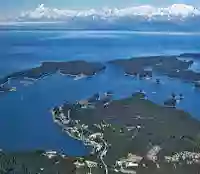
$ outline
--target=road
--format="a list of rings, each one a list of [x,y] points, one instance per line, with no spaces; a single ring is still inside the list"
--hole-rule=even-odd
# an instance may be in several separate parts
[[[106,142],[102,137],[101,140],[103,143],[103,149],[104,150],[100,151],[99,155],[99,159],[100,159],[102,164],[103,164],[105,170],[105,174],[108,174],[108,168],[105,162],[104,161],[104,157],[105,157],[107,152],[108,146]],[[71,119],[70,114],[71,110],[69,108],[67,115],[69,122],[71,122]],[[80,141],[84,141],[85,137],[84,139],[82,134],[80,138],[74,137],[72,138],[76,138],[80,140]],[[64,126],[61,122],[60,125],[62,128],[65,128],[65,124]],[[70,135],[72,133],[68,132],[66,132]],[[82,128],[81,126],[81,131],[83,131]],[[87,131],[89,131],[88,128]]]
[[[108,148],[107,144],[104,139],[100,139],[102,140],[104,144],[104,148],[100,155],[100,159],[102,163],[104,166],[105,170],[105,174],[108,174],[108,168],[106,164],[103,159],[107,152],[107,146]]]

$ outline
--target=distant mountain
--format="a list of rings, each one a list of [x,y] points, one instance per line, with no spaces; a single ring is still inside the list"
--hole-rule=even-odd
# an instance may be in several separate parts
[[[84,19],[86,18],[92,20],[99,20],[99,19],[108,21],[126,17],[129,18],[135,17],[139,17],[143,18],[147,20],[169,20],[176,19],[183,20],[188,17],[200,16],[200,9],[194,7],[189,5],[181,4],[175,4],[171,6],[163,8],[157,8],[149,5],[139,6],[130,7],[122,9],[113,8],[113,9],[108,8],[104,8],[99,10],[94,9],[84,10],[64,10],[53,8],[49,8],[44,6],[44,4],[42,4],[32,11],[30,11],[22,12],[18,19],[24,21],[22,20],[28,21],[32,20],[36,21],[63,20],[67,20],[76,18],[80,18]]]
[[[51,8],[45,7],[45,5],[41,3],[36,9],[28,11],[23,12],[15,19],[15,23],[10,24],[10,28],[26,28],[49,29],[103,29],[110,30],[108,29],[123,30],[155,31],[200,31],[200,27],[196,27],[200,25],[200,9],[189,5],[181,4],[175,4],[168,7],[164,7],[160,8],[147,5],[130,7],[121,9],[115,8],[92,9],[84,10],[70,10]],[[0,28],[4,28],[2,24]]]

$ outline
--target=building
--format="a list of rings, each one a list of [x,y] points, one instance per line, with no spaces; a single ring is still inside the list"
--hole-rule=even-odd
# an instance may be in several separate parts
[[[90,168],[96,168],[97,167],[97,163],[93,161],[85,161],[86,165]]]
[[[82,162],[82,163],[78,161],[77,161],[73,164],[75,164],[77,168],[84,167],[85,165],[86,164]]]
[[[148,160],[150,160],[154,162],[157,161],[157,155],[161,150],[162,148],[159,146],[153,146],[148,152],[146,156]]]
[[[57,152],[55,151],[48,151],[46,152],[45,152],[44,156],[46,156],[50,159],[56,156],[57,156]]]
[[[133,162],[140,163],[143,158],[143,157],[135,155],[131,153],[129,153],[128,156],[128,160]]]
[[[103,138],[103,134],[101,133],[96,133],[92,134],[88,137],[91,139],[96,139],[98,137],[99,138]]]
[[[138,163],[132,162],[126,162],[126,168],[131,167],[138,167],[140,165]]]
[[[81,100],[77,103],[80,104],[81,108],[87,108],[89,104],[88,100]]]

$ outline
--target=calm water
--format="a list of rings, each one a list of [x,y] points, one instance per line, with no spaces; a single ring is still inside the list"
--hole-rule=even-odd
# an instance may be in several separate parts
[[[94,93],[99,91],[103,93],[107,90],[113,90],[116,94],[117,98],[126,97],[137,90],[142,89],[146,91],[150,99],[155,102],[161,104],[172,92],[183,93],[186,98],[177,106],[189,112],[198,119],[200,119],[200,110],[198,105],[200,98],[200,91],[194,89],[191,84],[184,83],[178,80],[173,80],[166,77],[162,77],[162,85],[155,85],[155,79],[151,80],[136,80],[130,77],[125,77],[120,70],[109,65],[104,74],[103,72],[93,78],[76,81],[65,76],[61,76],[56,74],[39,81],[34,84],[29,86],[25,86],[16,82],[12,82],[14,86],[17,86],[17,92],[0,95],[0,148],[14,151],[18,150],[41,149],[51,149],[60,150],[72,155],[79,155],[87,153],[87,151],[80,142],[73,140],[63,133],[52,121],[50,110],[53,106],[61,104],[65,101],[73,101],[87,97]],[[14,71],[17,71],[39,65],[43,61],[53,60],[56,61],[64,61],[82,59],[89,61],[99,61],[103,62],[118,58],[128,58],[132,56],[168,54],[177,54],[185,52],[200,52],[200,35],[178,35],[175,33],[168,35],[165,33],[138,33],[134,32],[94,31],[43,31],[22,32],[20,31],[0,31],[0,77]],[[198,61],[194,66],[194,70],[200,70]]]

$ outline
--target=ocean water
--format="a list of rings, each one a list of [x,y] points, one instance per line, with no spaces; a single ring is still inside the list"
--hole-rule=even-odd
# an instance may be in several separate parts
[[[159,86],[155,82],[155,78],[150,80],[137,80],[131,77],[125,77],[119,68],[108,65],[108,69],[94,77],[75,81],[71,78],[57,74],[42,79],[31,85],[26,86],[16,81],[12,81],[12,85],[17,86],[17,91],[6,94],[0,94],[0,148],[11,151],[38,149],[54,149],[72,155],[83,155],[89,151],[79,142],[72,139],[62,132],[58,126],[54,124],[51,116],[50,109],[56,105],[60,105],[65,101],[74,101],[85,98],[96,92],[104,92],[111,89],[116,94],[116,98],[123,98],[128,96],[138,90],[144,90],[147,94],[150,100],[156,103],[161,104],[174,92],[178,94],[182,93],[185,98],[178,104],[178,108],[183,109],[188,112],[197,119],[200,119],[200,111],[199,107],[200,97],[200,90],[194,89],[192,84],[181,82],[180,80],[170,79],[166,77],[160,77],[162,82]],[[0,77],[13,72],[37,66],[44,61],[65,61],[76,60],[99,61],[103,63],[109,60],[120,58],[126,58],[151,55],[167,55],[178,54],[188,52],[200,52],[200,35],[192,33],[140,32],[126,31],[28,31],[0,31]],[[191,68],[196,71],[200,71],[200,64],[198,60]]]

